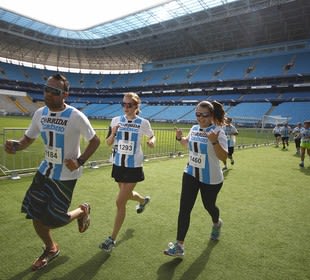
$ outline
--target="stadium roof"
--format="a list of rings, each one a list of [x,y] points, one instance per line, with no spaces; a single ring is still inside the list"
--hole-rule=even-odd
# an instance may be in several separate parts
[[[55,0],[47,6],[45,1],[39,0],[29,0],[25,1],[15,0],[0,0],[0,7],[26,17],[58,27],[66,29],[77,30],[89,29],[91,27],[115,20],[133,13],[137,13],[143,10],[148,9],[168,1],[169,0],[136,0],[132,1],[124,0],[115,0],[107,2],[100,0],[91,0],[85,1],[77,0],[74,2],[71,1]]]
[[[82,69],[113,70],[124,70],[141,69],[142,65],[154,61],[159,61],[199,55],[287,42],[310,39],[310,1],[303,0],[173,0],[162,4],[85,30],[70,30],[60,28],[19,15],[13,12],[0,8],[0,57],[28,62],[34,64],[49,65],[59,67]]]

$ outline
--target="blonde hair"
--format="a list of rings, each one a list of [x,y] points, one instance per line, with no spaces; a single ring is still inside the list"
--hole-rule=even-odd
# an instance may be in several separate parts
[[[129,93],[125,93],[124,96],[124,97],[128,97],[133,100],[136,106],[137,106],[136,112],[137,116],[140,112],[140,108],[141,100],[139,96],[137,96],[139,95],[133,92],[127,92]]]

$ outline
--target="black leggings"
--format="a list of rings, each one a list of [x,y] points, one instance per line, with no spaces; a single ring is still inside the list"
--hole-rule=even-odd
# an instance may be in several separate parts
[[[219,216],[220,212],[218,207],[216,206],[216,202],[217,196],[224,182],[214,185],[206,184],[202,183],[192,176],[187,174],[188,173],[183,173],[182,186],[182,190],[181,194],[178,220],[177,239],[179,241],[184,241],[190,224],[190,216],[198,194],[199,189],[204,207],[210,215],[213,223],[217,223],[219,220]]]

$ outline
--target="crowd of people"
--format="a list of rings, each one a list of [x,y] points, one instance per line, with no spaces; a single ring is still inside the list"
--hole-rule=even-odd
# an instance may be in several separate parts
[[[96,151],[100,144],[100,140],[86,116],[81,112],[65,102],[69,95],[69,82],[63,75],[55,74],[47,79],[44,91],[45,106],[36,111],[28,128],[19,140],[6,140],[4,147],[7,153],[14,154],[29,147],[40,135],[44,144],[44,158],[40,164],[26,193],[22,202],[21,209],[27,219],[31,219],[35,232],[44,244],[43,253],[32,262],[32,270],[40,270],[60,254],[60,247],[53,237],[52,233],[55,228],[62,227],[77,219],[79,233],[85,232],[90,227],[90,213],[91,207],[88,202],[83,202],[73,210],[69,211],[75,186],[78,179],[82,174],[84,164]],[[227,159],[234,165],[233,153],[238,131],[232,123],[232,119],[226,116],[222,104],[216,102],[202,101],[195,108],[197,123],[191,127],[189,132],[186,136],[181,129],[176,128],[176,139],[182,146],[187,147],[189,156],[182,177],[181,189],[175,241],[170,242],[167,248],[163,251],[166,256],[181,257],[185,255],[185,240],[190,224],[191,212],[200,191],[203,206],[209,215],[211,222],[210,240],[219,240],[223,221],[220,215],[220,210],[216,203],[218,194],[223,186],[224,178],[223,171],[227,170]],[[112,169],[111,176],[117,184],[118,190],[115,203],[116,209],[114,224],[108,237],[102,241],[98,248],[110,253],[116,245],[118,236],[126,216],[126,205],[131,200],[137,203],[136,214],[142,214],[151,201],[150,195],[143,195],[135,191],[136,184],[144,180],[142,141],[146,140],[147,145],[151,148],[155,146],[156,138],[148,120],[139,116],[141,101],[140,97],[134,92],[124,94],[122,105],[124,113],[112,119],[105,142],[112,147]],[[281,127],[277,125],[274,130],[277,147],[282,139],[283,149],[287,149],[289,142],[289,135],[293,133],[296,146],[296,152],[301,158],[300,166],[304,167],[305,152],[310,156],[310,121],[304,121],[304,128],[300,124],[292,130],[287,124]],[[80,146],[80,139],[81,135],[89,142],[82,152]],[[224,164],[223,170],[220,164]]]
[[[299,164],[300,168],[304,168],[304,163],[306,152],[310,157],[310,120],[305,120],[303,124],[300,121],[293,129],[286,123],[282,124],[276,124],[273,129],[273,133],[275,138],[275,146],[278,147],[281,140],[282,142],[282,150],[286,150],[288,149],[290,137],[292,136],[294,141],[296,150],[295,154],[300,157],[301,160]]]

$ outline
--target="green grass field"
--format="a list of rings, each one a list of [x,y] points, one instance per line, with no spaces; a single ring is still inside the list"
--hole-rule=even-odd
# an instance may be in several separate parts
[[[0,193],[2,200],[2,214],[0,218],[1,261],[0,279],[20,280],[25,279],[60,279],[64,280],[83,279],[169,280],[177,279],[186,280],[226,279],[233,280],[277,280],[281,279],[298,280],[310,279],[309,261],[310,257],[310,200],[310,160],[306,158],[304,170],[298,167],[299,158],[294,155],[295,150],[292,145],[287,152],[273,147],[265,147],[237,150],[235,154],[235,165],[226,172],[224,186],[218,197],[218,203],[224,223],[220,242],[210,242],[211,219],[203,208],[199,196],[193,209],[191,224],[186,240],[186,254],[183,260],[170,258],[162,254],[168,243],[175,240],[181,178],[186,158],[179,158],[163,160],[151,160],[144,165],[146,180],[136,186],[136,190],[142,193],[151,195],[152,200],[150,205],[142,215],[136,215],[134,202],[128,203],[126,220],[121,230],[116,249],[109,255],[99,249],[98,244],[111,233],[115,210],[115,197],[117,193],[117,186],[110,176],[111,166],[94,169],[85,169],[84,174],[78,182],[72,204],[72,208],[87,200],[92,206],[92,220],[90,229],[81,235],[78,231],[76,222],[54,231],[54,236],[61,249],[61,254],[42,271],[30,272],[30,266],[35,257],[41,253],[42,242],[36,237],[31,222],[20,213],[21,202],[32,177],[24,177],[20,180],[0,180]]]

